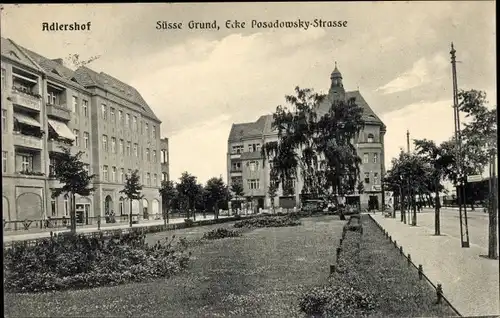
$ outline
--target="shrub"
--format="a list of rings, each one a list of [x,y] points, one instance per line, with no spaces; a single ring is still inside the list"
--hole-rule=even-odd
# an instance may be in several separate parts
[[[231,230],[224,228],[218,228],[205,233],[204,232],[203,238],[206,239],[212,240],[216,239],[220,239],[230,237],[237,237],[241,236],[241,233],[233,230]]]
[[[167,277],[177,273],[187,267],[190,255],[185,251],[185,246],[181,244],[173,244],[174,236],[170,241],[166,238],[164,243],[159,241],[151,247],[145,243],[145,235],[135,231],[130,233],[106,238],[102,235],[98,237],[76,236],[57,236],[38,242],[35,246],[20,245],[4,250],[4,286],[7,292],[35,292],[122,284],[127,282],[143,280],[156,277]]]
[[[360,232],[361,234],[362,230],[362,225],[360,224],[346,224],[345,227],[347,231]]]
[[[235,223],[234,227],[238,228],[247,227],[255,227],[259,228],[266,227],[278,227],[295,226],[302,225],[298,217],[286,215],[287,216],[266,216],[243,220]]]
[[[319,287],[315,287],[302,295],[299,305],[301,311],[308,315],[332,317],[344,317],[353,316],[358,317],[366,314],[375,309],[375,304],[374,297],[368,292],[364,292],[357,290],[346,284],[333,284]]]
[[[194,221],[191,219],[184,219],[185,228],[186,227],[192,227],[194,225]]]

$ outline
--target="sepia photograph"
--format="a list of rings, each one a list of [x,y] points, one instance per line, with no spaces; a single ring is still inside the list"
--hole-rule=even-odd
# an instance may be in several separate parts
[[[334,1],[322,2],[0,4],[3,255],[4,317],[361,317],[500,317],[497,121],[496,1]]]

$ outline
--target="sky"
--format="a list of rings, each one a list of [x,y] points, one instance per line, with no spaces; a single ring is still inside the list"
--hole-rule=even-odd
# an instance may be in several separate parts
[[[76,53],[83,59],[100,56],[87,67],[107,73],[135,87],[162,121],[161,134],[170,141],[170,176],[176,181],[183,171],[193,173],[201,183],[216,175],[226,177],[227,140],[232,123],[251,122],[285,104],[285,95],[292,94],[296,86],[326,93],[335,62],[342,73],[346,90],[358,90],[387,126],[385,150],[386,165],[406,146],[406,130],[412,140],[425,138],[441,142],[453,135],[452,89],[450,55],[450,42],[454,43],[457,54],[458,85],[460,89],[476,89],[485,91],[492,107],[496,106],[496,62],[495,5],[494,1],[466,2],[421,2],[224,3],[128,4],[51,4],[3,5],[1,12],[1,35],[48,58],[63,58]],[[271,29],[251,28],[250,21],[298,21],[311,21],[317,19],[348,22],[346,28]],[[92,23],[90,31],[42,32],[42,23],[88,23]],[[219,30],[187,29],[188,21],[217,22]],[[182,30],[156,30],[156,21],[183,22]],[[225,20],[246,21],[246,28],[226,29]]]

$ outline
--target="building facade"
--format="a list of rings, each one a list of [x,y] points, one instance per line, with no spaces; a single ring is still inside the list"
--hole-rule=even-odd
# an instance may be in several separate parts
[[[277,132],[272,129],[272,115],[263,115],[256,122],[233,124],[228,139],[227,163],[228,185],[238,182],[242,184],[246,200],[251,201],[253,205],[266,209],[271,207],[271,199],[268,193],[270,181],[270,170],[269,163],[262,156],[260,150],[265,143],[278,140]],[[386,131],[386,127],[377,115],[372,110],[359,91],[352,91],[346,92],[343,86],[343,78],[336,65],[331,75],[331,83],[329,91],[324,101],[318,105],[317,113],[320,117],[328,111],[334,100],[355,98],[356,104],[363,109],[364,128],[354,142],[362,161],[359,178],[363,185],[363,190],[359,194],[358,189],[347,199],[358,201],[363,209],[381,209],[384,198],[382,183],[382,177],[385,173],[384,152],[384,138]],[[291,186],[294,191],[294,201],[300,205],[300,194],[304,183],[299,176],[297,180],[292,180]],[[275,206],[286,205],[286,196],[280,184],[274,203]],[[296,174],[300,176],[300,172]]]
[[[1,66],[2,76],[2,171],[3,217],[5,221],[43,220],[49,217],[54,218],[69,217],[69,201],[63,196],[51,199],[51,189],[60,186],[53,176],[53,154],[61,150],[60,145],[70,146],[73,153],[82,152],[82,160],[91,174],[96,174],[93,181],[94,193],[88,197],[78,197],[75,202],[78,222],[86,224],[92,223],[93,218],[110,214],[128,215],[130,205],[119,191],[123,189],[126,174],[136,169],[140,172],[144,198],[141,202],[132,202],[132,212],[142,218],[150,218],[161,213],[161,199],[158,191],[162,176],[162,169],[160,161],[160,121],[136,89],[103,72],[98,73],[86,67],[80,67],[74,71],[63,65],[62,59],[49,59],[18,45],[11,40],[2,38]]]

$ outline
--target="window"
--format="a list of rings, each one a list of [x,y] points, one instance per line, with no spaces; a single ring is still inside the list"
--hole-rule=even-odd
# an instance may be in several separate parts
[[[235,171],[241,171],[241,162],[237,161],[239,162],[233,162],[232,165],[232,170]]]
[[[134,143],[134,153],[135,157],[138,157],[138,144]]]
[[[6,71],[3,67],[1,70],[1,89],[3,90],[6,86]]]
[[[374,172],[373,179],[373,184],[378,184],[378,173],[376,172]]]
[[[112,153],[116,153],[116,139],[117,138],[113,137],[111,139],[111,147]]]
[[[150,177],[151,177],[149,172],[148,174],[147,172],[146,177],[146,184],[148,185],[152,184],[151,183]]]
[[[107,108],[105,104],[102,104],[101,107],[101,111],[103,120],[107,120]]]
[[[363,163],[368,163],[369,159],[369,157],[368,153],[364,153],[363,156]]]
[[[6,132],[7,130],[7,111],[6,109],[2,109],[2,128],[3,132]]]
[[[248,145],[248,152],[252,152],[253,148],[253,145]]]
[[[113,166],[112,169],[111,181],[114,182],[116,182],[116,173],[117,171],[115,166]]]
[[[108,167],[107,165],[103,165],[103,179],[104,181],[108,181]]]
[[[76,96],[72,96],[72,112],[77,112],[78,98]]]
[[[86,100],[82,100],[82,105],[83,115],[84,117],[88,117],[88,101]]]
[[[118,113],[118,120],[121,125],[123,121],[123,111],[119,110]]]
[[[157,150],[153,150],[152,155],[154,164],[155,163],[157,162],[156,151]]]
[[[115,123],[115,109],[112,107],[110,107],[110,121],[113,123]]]
[[[55,159],[50,157],[49,158],[49,177],[53,177],[55,174]]]
[[[259,168],[259,162],[257,161],[250,161],[249,166],[251,171],[257,171]]]
[[[161,163],[167,163],[167,151],[163,149],[163,151],[162,149],[160,153],[161,155]]]
[[[119,152],[122,156],[124,153],[124,141],[125,140],[121,139],[119,141]]]
[[[129,127],[130,125],[130,114],[127,113],[126,116],[125,126],[128,128],[131,128]]]
[[[137,131],[138,130],[137,127],[138,129],[137,122],[137,118],[135,115],[133,118],[133,131]]]
[[[48,89],[47,96],[47,104],[54,105],[56,104],[57,96],[54,91],[49,91]]]
[[[83,134],[84,144],[84,148],[87,149],[89,148],[89,134],[88,132],[84,132]]]
[[[73,132],[73,133],[75,136],[74,144],[77,148],[78,147],[80,146],[79,141],[79,130],[74,129]]]
[[[256,144],[255,147],[255,151],[258,152],[260,151],[260,144]]]
[[[103,135],[102,140],[103,149],[104,151],[108,151],[108,139],[107,135]]]
[[[145,134],[148,138],[149,137],[148,133],[149,135],[149,126],[146,122],[145,127]]]
[[[8,152],[6,151],[2,151],[2,169],[3,173],[6,173],[7,171],[8,156]]]
[[[378,161],[378,155],[379,154],[375,153],[373,155],[373,163],[377,163]]]
[[[154,186],[158,186],[157,174],[154,174],[153,179],[153,184]]]
[[[155,139],[156,137],[156,127],[154,126],[152,126],[152,138]]]
[[[30,171],[32,171],[33,165],[33,156],[29,155],[21,155],[21,171],[25,172]]]
[[[51,199],[51,216],[56,216],[57,214],[56,205],[56,201],[55,199]]]
[[[365,172],[364,175],[364,182],[367,184],[371,183],[370,182],[370,174],[369,172]]]
[[[248,181],[248,185],[249,189],[254,190],[254,189],[258,189],[260,188],[260,184],[259,179],[249,179]]]
[[[371,134],[368,134],[367,138],[367,142],[369,143],[373,143],[374,141],[374,135],[370,133]]]
[[[168,181],[167,174],[168,173],[164,172],[162,174],[162,181]]]
[[[64,216],[68,216],[69,212],[69,202],[67,197],[65,197],[64,200]]]
[[[150,149],[146,148],[146,159],[148,162],[150,158],[149,157],[149,150]]]
[[[232,149],[232,153],[234,154],[238,154],[242,153],[244,148],[243,145],[235,145],[237,146],[233,146]]]
[[[129,141],[127,142],[126,151],[127,155],[130,156],[131,154],[131,142]]]
[[[120,182],[124,183],[123,182],[125,181],[124,172],[124,168],[121,168],[120,171]]]

